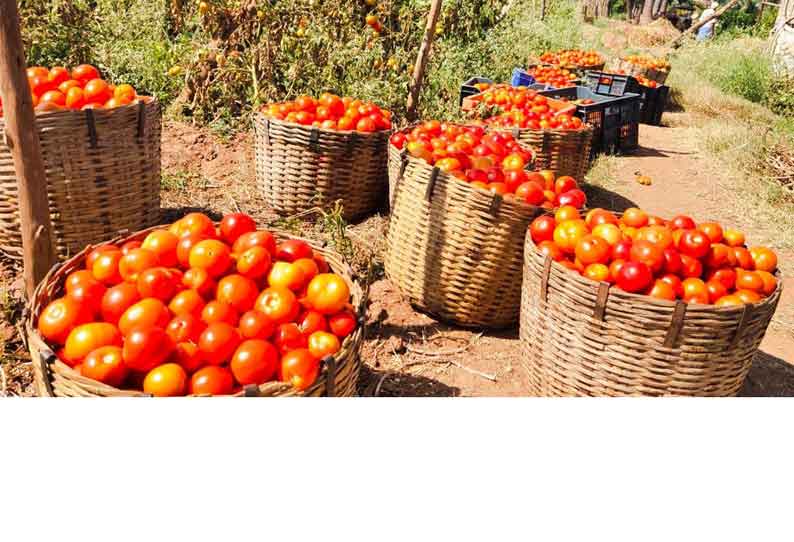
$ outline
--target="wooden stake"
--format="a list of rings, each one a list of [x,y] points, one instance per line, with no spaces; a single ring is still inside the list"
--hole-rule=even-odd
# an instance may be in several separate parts
[[[407,104],[407,111],[406,116],[409,121],[416,121],[416,112],[418,105],[418,101],[425,69],[434,38],[436,25],[441,8],[442,0],[432,0],[423,39],[420,46],[413,72]]]
[[[26,65],[19,25],[19,18],[16,0],[0,0],[0,97],[2,97],[6,128],[5,139],[13,157],[18,187],[18,202],[24,261],[24,274],[28,298],[32,297],[34,288],[56,261],[51,241],[51,227],[47,194],[47,183],[38,134],[36,127],[31,95],[26,75]],[[4,135],[0,133],[0,145]]]

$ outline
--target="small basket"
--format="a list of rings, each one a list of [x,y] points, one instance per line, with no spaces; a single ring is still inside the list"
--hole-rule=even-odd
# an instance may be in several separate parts
[[[386,158],[390,131],[386,130],[370,133],[330,130],[296,124],[270,118],[258,112],[255,117],[255,144],[257,185],[267,204],[279,215],[288,216],[317,207],[327,208],[340,200],[343,206],[343,218],[350,220],[362,217],[376,211],[385,198],[387,183]]]
[[[591,152],[591,145],[594,131],[592,126],[586,125],[581,130],[561,130],[518,128],[506,129],[522,144],[537,150],[536,161],[538,166],[555,172],[555,176],[571,176],[581,183],[589,167]]]
[[[539,396],[608,396],[647,395],[733,396],[741,387],[781,296],[782,280],[773,294],[758,303],[741,307],[722,307],[667,301],[625,292],[606,283],[593,281],[567,269],[538,252],[527,231],[524,261],[520,334],[523,361],[529,368],[531,394]]]
[[[64,259],[78,252],[88,243],[97,243],[113,238],[121,233],[135,231],[157,224],[160,219],[161,143],[161,109],[156,99],[146,98],[132,104],[111,109],[90,109],[83,111],[56,111],[37,114],[35,118],[46,175],[53,243],[57,256]],[[0,251],[13,260],[22,261],[22,250],[18,205],[18,187],[10,148],[0,140]],[[5,133],[5,121],[0,117],[0,133]]]
[[[387,276],[415,306],[440,318],[467,327],[499,328],[513,325],[518,321],[523,242],[524,233],[530,222],[541,212],[540,208],[479,190],[447,174],[419,159],[406,155],[400,156],[397,150],[399,163],[393,191],[392,208],[387,238],[387,249],[384,261]]]
[[[149,395],[139,390],[119,389],[85,377],[58,359],[38,331],[36,325],[39,314],[51,301],[63,295],[64,281],[71,272],[84,268],[85,258],[94,247],[89,245],[77,255],[54,267],[36,288],[25,325],[27,343],[33,363],[35,387],[39,396],[76,397],[145,397]],[[236,396],[356,396],[360,362],[359,355],[364,329],[367,294],[353,277],[353,272],[337,253],[322,248],[309,240],[301,239],[311,245],[313,250],[323,256],[333,271],[343,277],[350,287],[352,302],[359,325],[356,330],[343,341],[341,349],[338,353],[323,360],[321,370],[315,383],[309,388],[301,392],[284,382],[269,382],[259,386],[253,385],[245,386]],[[157,226],[111,242],[117,245],[134,240],[142,241],[148,233],[163,226]],[[272,230],[278,241],[297,237]]]

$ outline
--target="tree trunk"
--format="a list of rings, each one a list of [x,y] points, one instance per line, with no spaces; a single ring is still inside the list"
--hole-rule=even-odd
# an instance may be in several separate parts
[[[627,21],[631,22],[633,19],[633,15],[634,5],[633,0],[626,0],[626,17]]]
[[[646,24],[651,23],[653,19],[652,15],[653,7],[654,0],[644,0],[642,11],[640,17],[640,24]]]
[[[776,63],[776,68],[781,71],[790,75],[794,76],[794,0],[780,0],[778,15],[772,33],[772,53]]]
[[[653,18],[655,20],[662,16],[666,13],[668,1],[666,0],[656,0],[654,5]]]

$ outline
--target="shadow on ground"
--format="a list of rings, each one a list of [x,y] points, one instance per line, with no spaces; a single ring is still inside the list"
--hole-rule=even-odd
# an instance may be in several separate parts
[[[599,186],[584,183],[583,187],[588,199],[587,207],[592,208],[599,207],[613,211],[622,212],[628,208],[638,206],[635,202],[615,192],[611,191]]]
[[[748,397],[783,397],[794,396],[794,367],[781,359],[759,350],[754,359],[753,364],[743,387],[739,392],[739,396]]]

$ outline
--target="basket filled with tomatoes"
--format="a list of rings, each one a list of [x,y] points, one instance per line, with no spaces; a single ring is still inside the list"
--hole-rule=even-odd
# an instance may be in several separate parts
[[[508,131],[522,144],[536,150],[538,162],[558,175],[582,179],[589,166],[593,128],[576,116],[576,105],[551,98],[535,89],[499,85],[488,90],[477,97],[480,104],[469,113],[483,120],[486,125],[494,129]]]
[[[308,96],[301,96],[294,101],[265,105],[255,119],[256,141],[255,145],[257,185],[269,206],[280,215],[292,215],[318,206],[327,207],[341,200],[344,219],[359,218],[376,210],[385,199],[387,184],[386,162],[388,138],[391,131],[391,113],[373,103],[324,93],[318,99]]]
[[[636,77],[640,75],[661,85],[665,83],[670,71],[671,66],[668,60],[664,58],[645,55],[628,55],[618,59],[613,68],[621,73],[625,73]]]
[[[340,256],[300,238],[260,229],[247,214],[227,214],[217,226],[203,213],[191,213],[169,226],[155,227],[97,246],[90,246],[51,271],[35,290],[26,327],[38,393],[49,396],[170,396],[199,395],[292,396],[355,396],[360,362],[359,357],[366,295]]]
[[[604,58],[597,52],[593,50],[586,51],[577,49],[563,50],[553,52],[546,52],[539,56],[540,63],[551,65],[570,70],[602,70],[605,64]]]
[[[527,171],[533,155],[508,133],[498,131],[487,133],[483,127],[446,124],[431,120],[392,135],[391,144],[397,167],[384,262],[386,275],[415,306],[439,318],[469,327],[503,327],[515,324],[518,320],[524,232],[533,218],[543,211],[564,204],[582,207],[586,202],[585,195],[572,177],[556,177],[552,171]]]
[[[114,237],[122,231],[136,231],[156,224],[159,220],[161,163],[160,156],[161,110],[156,98],[139,95],[129,83],[115,85],[103,79],[95,66],[79,65],[70,70],[63,67],[30,67],[27,71],[45,170],[55,251],[62,259],[81,250],[88,243],[97,243]],[[22,246],[18,209],[18,189],[14,167],[0,167],[0,252],[15,260],[22,260]],[[0,145],[0,164],[13,164],[9,146]],[[6,131],[0,102],[0,132]]]
[[[696,222],[685,214],[667,220],[633,207],[619,215],[602,209],[592,209],[584,215],[572,207],[561,207],[554,213],[536,218],[528,229],[525,248],[520,335],[523,359],[529,368],[532,392],[537,395],[594,396],[653,395],[732,396],[740,390],[779,301],[782,289],[775,252],[767,247],[746,245],[744,236],[739,230],[724,228],[717,222]]]

